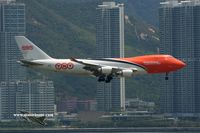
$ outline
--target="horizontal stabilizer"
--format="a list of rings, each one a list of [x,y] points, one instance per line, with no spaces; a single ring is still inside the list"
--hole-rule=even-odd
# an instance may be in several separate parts
[[[21,64],[27,66],[33,66],[44,65],[39,63],[38,63],[26,60],[19,60],[21,61],[17,61]]]

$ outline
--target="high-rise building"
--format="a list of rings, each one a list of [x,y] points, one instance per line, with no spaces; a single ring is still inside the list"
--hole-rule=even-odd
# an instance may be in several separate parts
[[[19,113],[21,112],[19,111],[25,111],[36,114],[54,114],[54,95],[55,97],[53,82],[51,81],[33,80],[35,81],[23,81],[1,82],[0,89],[1,104],[0,109],[0,120],[8,120],[15,119],[15,118],[14,114]],[[12,97],[12,100],[11,98],[7,97]]]
[[[159,11],[160,27],[161,52],[161,53],[170,54],[177,58],[181,59],[186,62],[187,66],[183,69],[177,72],[171,73],[168,81],[163,81],[161,88],[161,111],[167,115],[170,115],[178,117],[193,117],[200,116],[200,90],[199,92],[200,84],[200,65],[199,61],[200,57],[200,37],[199,39],[200,33],[200,0],[182,1],[178,1],[174,0],[170,1],[161,2],[161,6]]]
[[[39,113],[43,114],[45,113],[52,114],[54,111],[54,89],[52,81],[45,81],[41,80],[33,81],[25,81],[26,77],[26,69],[18,64],[17,61],[22,58],[21,52],[19,50],[15,41],[14,36],[25,35],[25,4],[21,3],[18,3],[14,0],[0,0],[0,58],[0,116],[0,120],[8,120],[15,119],[14,114],[19,113],[20,109],[34,113]]]
[[[15,96],[16,92],[16,84],[13,80],[11,83],[11,81],[9,82],[1,82],[0,87],[0,120],[7,120],[14,119],[13,113],[14,115],[16,112],[16,94]]]
[[[25,69],[21,67],[18,66],[20,66],[17,62],[21,57],[21,53],[20,53],[15,41],[14,36],[21,35],[25,35],[25,5],[22,3],[17,3],[12,0],[13,1],[1,0],[0,1],[0,58],[0,81],[9,82],[7,81],[12,81],[20,79],[25,79],[26,75]]]
[[[14,116],[11,114],[15,113],[15,107],[16,109],[15,101],[16,103],[15,94],[16,90],[15,85],[15,81],[21,79],[25,79],[26,75],[25,69],[22,68],[16,61],[20,59],[21,55],[17,46],[15,42],[14,36],[19,35],[24,35],[25,33],[25,5],[21,3],[16,3],[15,0],[0,0],[0,58],[0,90],[0,114],[1,118],[6,119],[10,119]]]
[[[98,6],[97,10],[96,21],[96,28],[97,36],[96,34],[97,54],[97,58],[115,58],[124,57],[124,5],[122,4],[117,4],[114,2],[103,2],[103,4]],[[98,83],[97,86],[97,102],[98,110],[105,111],[118,110],[118,111],[125,108],[125,80],[126,79],[123,78],[119,79],[113,79],[111,83]]]
[[[54,86],[52,81],[45,81],[39,80],[36,80],[32,81],[22,81],[16,82],[16,112],[19,113],[20,113],[21,110],[24,110],[32,113],[41,114],[54,114],[54,95],[55,97],[54,90]]]

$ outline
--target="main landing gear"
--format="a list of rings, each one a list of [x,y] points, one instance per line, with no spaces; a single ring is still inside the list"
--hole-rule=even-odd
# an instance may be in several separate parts
[[[105,76],[103,75],[104,76],[100,76],[98,80],[98,82],[104,82],[105,80]]]
[[[108,75],[105,81],[106,83],[110,83],[110,82],[113,78],[111,75],[109,77]]]
[[[99,77],[98,82],[101,82],[110,83],[113,78],[111,75],[109,75],[107,76],[103,75]]]
[[[168,80],[169,79],[168,74],[169,73],[166,73],[165,80]]]

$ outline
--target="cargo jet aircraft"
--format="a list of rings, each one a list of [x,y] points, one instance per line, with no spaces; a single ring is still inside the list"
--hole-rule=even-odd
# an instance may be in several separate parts
[[[67,59],[56,59],[49,56],[38,47],[25,37],[23,36],[16,36],[15,38],[18,46],[24,58],[18,61],[21,65],[32,68],[44,69],[52,71],[68,73],[72,74],[85,75],[91,75],[97,77],[99,82],[104,82],[108,83],[115,77],[131,77],[137,74],[145,74],[166,73],[165,79],[168,80],[168,73],[179,70],[179,69],[184,68],[186,64],[170,55],[148,55],[135,57],[125,58],[113,58],[91,59],[77,59],[73,58]]]

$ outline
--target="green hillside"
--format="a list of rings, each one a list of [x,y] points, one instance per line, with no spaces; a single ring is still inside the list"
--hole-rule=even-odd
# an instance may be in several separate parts
[[[27,29],[26,34],[29,39],[30,39],[52,57],[61,58],[67,58],[71,57],[80,58],[90,58],[95,57],[95,15],[97,4],[100,3],[100,0],[17,0],[20,2],[24,2],[26,5],[26,18],[27,22],[26,29]],[[125,50],[126,56],[133,56],[147,54],[156,53],[156,49],[159,45],[158,34],[157,29],[153,26],[146,23],[145,20],[137,20],[135,16],[130,13],[125,13],[131,15],[126,16],[125,33]],[[44,74],[50,79],[53,80],[55,85],[57,98],[56,100],[58,100],[72,96],[76,96],[82,99],[89,99],[95,98],[96,86],[96,78],[88,77],[75,76],[62,74],[42,72]],[[150,100],[158,101],[159,97],[159,88],[158,83],[159,77],[155,75],[145,75],[132,78],[127,80],[126,97],[138,97],[143,99]],[[34,71],[30,71],[31,77],[34,73],[35,77],[42,76],[41,74]],[[131,8],[128,5],[127,8]]]
[[[126,8],[127,6],[126,10],[130,15],[134,15],[134,16],[138,18],[136,19],[144,20],[149,23],[154,25],[158,26],[158,11],[160,0],[118,0],[126,3]]]

